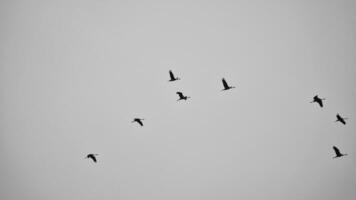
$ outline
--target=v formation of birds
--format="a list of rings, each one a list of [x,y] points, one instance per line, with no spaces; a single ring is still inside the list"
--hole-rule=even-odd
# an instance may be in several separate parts
[[[327,99],[323,98],[320,98],[317,94],[310,103],[317,103],[323,109],[324,105],[323,101]],[[226,78],[222,78],[223,89],[221,90],[224,91],[229,90],[235,88],[235,86],[233,86],[229,85],[225,79]],[[335,153],[335,157],[332,158],[337,158],[342,157],[347,155],[348,154],[341,153],[338,147],[334,146],[332,147]],[[346,125],[346,120],[349,118],[342,117],[338,112],[336,115],[336,121],[334,122],[339,122],[343,124],[344,125]],[[177,91],[176,94],[178,95],[179,99],[176,100],[178,101],[185,100],[185,101],[189,99],[191,97],[184,95],[182,91]],[[177,81],[181,79],[180,78],[175,76],[172,71],[173,70],[169,70],[169,74],[170,78],[169,82]],[[140,126],[142,127],[144,126],[143,122],[144,118],[134,118],[132,122],[132,123],[136,123]],[[85,158],[92,159],[92,161],[96,163],[98,154],[96,154],[90,153],[92,154],[88,154]]]

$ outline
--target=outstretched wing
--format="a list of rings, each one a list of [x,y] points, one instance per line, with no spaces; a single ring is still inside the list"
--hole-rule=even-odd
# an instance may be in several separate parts
[[[333,146],[333,150],[335,151],[336,156],[340,156],[343,154],[341,154],[339,149],[335,146]]]
[[[345,125],[346,123],[345,119],[338,114],[337,114],[336,118],[337,116],[337,121],[338,121]]]
[[[180,98],[184,98],[184,96],[182,92],[176,92],[179,96]]]
[[[323,107],[323,103],[321,99],[318,99],[316,102],[318,103],[320,107]]]
[[[142,127],[143,125],[143,124],[141,120],[139,119],[137,121]]]
[[[222,82],[225,89],[228,88],[229,88],[229,87],[225,79],[223,77]]]
[[[173,73],[170,69],[169,72],[171,80],[174,80],[175,78]]]
[[[341,116],[337,113],[336,117],[337,117],[338,120],[340,120]]]
[[[96,164],[97,160],[95,156],[93,155],[95,154],[90,154],[86,157],[91,158]]]

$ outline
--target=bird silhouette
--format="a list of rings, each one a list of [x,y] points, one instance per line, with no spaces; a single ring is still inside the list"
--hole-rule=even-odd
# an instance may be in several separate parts
[[[171,82],[176,81],[181,79],[179,77],[175,77],[172,71],[173,70],[169,70],[170,80],[169,81]]]
[[[338,112],[336,116],[337,120],[334,122],[339,122],[345,125],[346,125],[346,121],[344,121],[348,119],[349,118],[344,118],[339,115],[339,114]]]
[[[334,158],[343,157],[341,156],[345,156],[348,154],[342,154],[339,149],[335,146],[333,146],[333,149],[336,155],[336,156],[332,158]]]
[[[141,122],[145,119],[138,118],[134,118],[134,121],[133,119],[132,123],[136,122],[142,127],[143,126],[143,122]]]
[[[320,107],[323,107],[323,100],[325,100],[325,98],[319,98],[317,94],[316,96],[313,97],[313,101],[309,103],[314,103],[314,102],[318,103]]]
[[[184,96],[182,92],[176,92],[177,95],[178,93],[179,99],[177,101],[182,100],[186,100],[191,97],[187,96]]]
[[[236,87],[233,86],[229,86],[225,79],[223,78],[222,77],[222,81],[224,89],[221,91],[232,89]]]
[[[98,156],[98,154],[89,154],[84,158],[88,159],[92,159],[96,164],[97,161],[96,156]]]

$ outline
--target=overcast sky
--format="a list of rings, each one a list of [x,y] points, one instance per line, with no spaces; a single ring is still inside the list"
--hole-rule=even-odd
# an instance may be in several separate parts
[[[356,100],[356,1],[329,0],[319,1],[183,1],[123,1],[73,0],[48,1],[2,0],[0,7],[0,199],[9,200],[119,200],[235,200],[239,199],[258,200],[354,200],[356,196]],[[326,99],[324,108],[309,103],[316,94]],[[237,88],[221,93],[223,77]],[[334,160],[333,144],[349,156]],[[336,112],[349,119],[346,125],[334,123]],[[89,153],[98,153],[98,164],[83,158]],[[188,101],[177,102],[177,90],[191,97]],[[181,81],[170,83],[168,73],[171,68]],[[131,122],[134,117],[146,118],[143,128]]]

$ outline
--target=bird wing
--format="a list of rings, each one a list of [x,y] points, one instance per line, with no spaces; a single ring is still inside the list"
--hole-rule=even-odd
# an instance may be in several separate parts
[[[335,152],[336,155],[339,156],[341,155],[340,150],[335,146],[333,146],[333,148]]]
[[[94,155],[94,154],[88,154],[87,157],[88,158],[92,159],[94,162],[98,162],[97,161]]]
[[[225,79],[223,78],[222,80],[224,88],[229,88],[229,87]]]
[[[317,100],[317,103],[321,106],[319,107],[323,107],[323,103],[321,99]]]
[[[143,124],[141,120],[137,120],[138,123],[142,126],[143,126]]]
[[[338,121],[342,123],[342,124],[346,124],[345,119],[338,114],[337,114],[336,118],[337,116],[337,120],[335,121]]]
[[[177,92],[177,93],[181,99],[182,98],[184,97],[182,92]]]
[[[173,72],[170,70],[169,72],[171,80],[174,80],[175,78]]]

